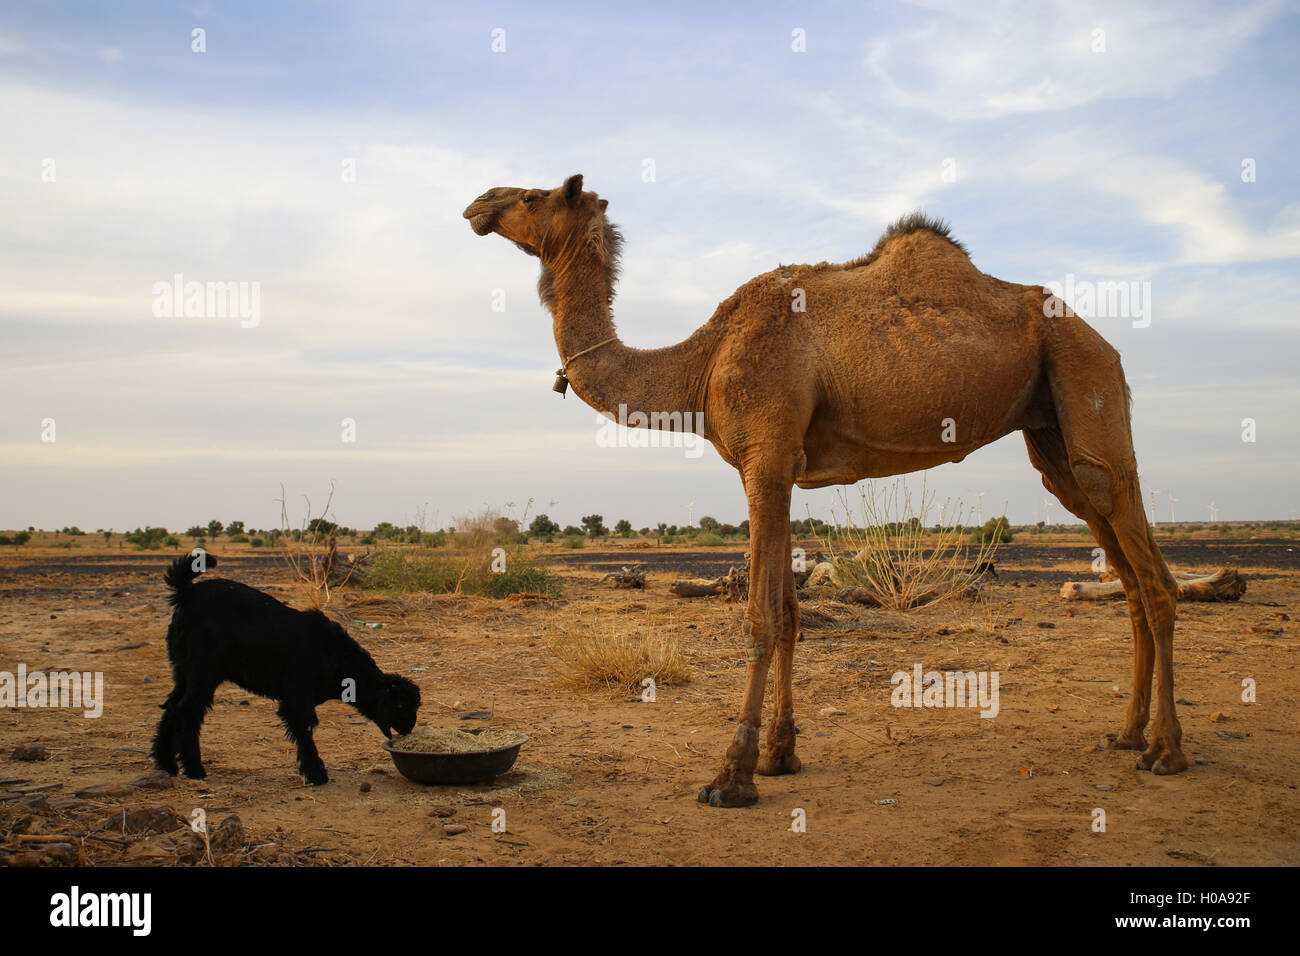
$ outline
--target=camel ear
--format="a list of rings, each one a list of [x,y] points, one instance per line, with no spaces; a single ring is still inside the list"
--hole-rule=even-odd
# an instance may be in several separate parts
[[[567,179],[564,184],[563,189],[564,198],[569,205],[575,205],[582,194],[583,178],[582,174],[575,174]]]
[[[599,209],[603,212],[607,209],[608,205],[608,200],[602,199],[598,201]]]

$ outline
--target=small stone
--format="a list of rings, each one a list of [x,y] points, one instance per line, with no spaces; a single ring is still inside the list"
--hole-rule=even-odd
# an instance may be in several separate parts
[[[47,801],[47,805],[50,809],[61,810],[76,810],[84,808],[90,805],[89,801],[70,798],[52,798]]]
[[[43,745],[35,744],[18,745],[12,753],[12,757],[15,761],[32,762],[44,761],[48,759],[47,751]]]
[[[432,817],[445,818],[453,816],[457,812],[457,808],[449,805],[438,805],[430,808],[427,815]]]
[[[245,842],[245,835],[241,820],[238,815],[232,814],[223,820],[212,834],[210,841],[213,848],[225,851],[242,848]]]
[[[875,800],[874,803],[881,806],[892,806],[897,804],[898,800],[894,798],[884,798]]]
[[[1220,722],[1225,720],[1225,715],[1221,711],[1217,711],[1210,716],[1210,720],[1213,722]]]
[[[62,865],[76,865],[79,861],[79,854],[77,848],[72,843],[50,843],[41,845],[42,863]]]
[[[1037,626],[1041,629],[1053,629],[1057,626],[1052,622],[1037,622]]]
[[[180,826],[183,822],[174,811],[166,807],[143,807],[119,812],[110,817],[102,824],[101,828],[120,832],[124,830],[128,833],[160,833]]]
[[[923,778],[923,782],[927,785],[939,787],[945,783],[944,778],[940,777],[931,776]]]
[[[175,780],[171,775],[160,769],[137,778],[132,785],[135,789],[152,790],[168,790],[175,788]]]
[[[273,843],[260,847],[252,853],[253,858],[264,863],[273,863],[277,862],[279,851],[279,847]]]
[[[1100,791],[1110,791],[1114,790],[1113,785],[1105,784],[1100,785],[1096,785],[1096,789]]]
[[[444,831],[447,835],[452,836],[467,832],[468,832],[469,828],[468,826],[461,824],[446,824],[442,826]]]
[[[845,711],[832,706],[828,706],[820,709],[818,712],[819,716],[826,717],[847,715]]]
[[[581,796],[574,796],[562,802],[562,805],[576,807],[592,802],[589,799]]]
[[[107,783],[83,788],[75,793],[76,797],[86,799],[115,799],[129,796],[134,792],[134,788],[124,784]]]
[[[372,789],[372,785],[370,781],[363,781],[359,787],[359,792],[364,793],[369,793]]]
[[[488,711],[469,711],[460,715],[459,720],[485,720],[492,718],[492,713]]]
[[[153,682],[153,680],[150,676],[146,675],[142,677],[142,683],[149,684]]]

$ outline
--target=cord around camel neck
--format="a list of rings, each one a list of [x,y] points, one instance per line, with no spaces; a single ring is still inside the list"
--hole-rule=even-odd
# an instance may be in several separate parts
[[[562,359],[562,367],[560,372],[564,373],[569,365],[578,358],[603,346],[617,340],[617,334],[604,340],[575,354],[566,360]]]

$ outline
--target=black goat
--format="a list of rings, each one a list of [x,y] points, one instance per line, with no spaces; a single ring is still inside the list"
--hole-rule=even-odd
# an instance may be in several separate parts
[[[317,610],[297,611],[253,587],[222,578],[194,584],[194,577],[218,563],[214,556],[198,553],[176,559],[164,575],[174,611],[166,639],[175,685],[163,706],[152,749],[155,766],[175,776],[178,755],[187,777],[204,779],[199,744],[200,728],[218,686],[229,680],[250,692],[281,702],[278,711],[289,739],[296,743],[300,773],[312,784],[321,785],[329,780],[311,735],[318,722],[315,708],[326,700],[342,700],[376,723],[386,736],[411,732],[421,700],[418,686],[403,676],[382,673],[370,655],[342,627]]]

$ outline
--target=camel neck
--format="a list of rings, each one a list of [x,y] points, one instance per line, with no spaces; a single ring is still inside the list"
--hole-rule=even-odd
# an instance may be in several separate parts
[[[644,350],[628,347],[618,338],[613,324],[605,273],[599,262],[592,260],[554,269],[550,278],[553,283],[551,301],[556,342],[568,378],[576,394],[593,408],[619,419],[621,412],[646,414],[703,413],[704,385],[708,354],[702,329],[684,342],[664,348]]]

